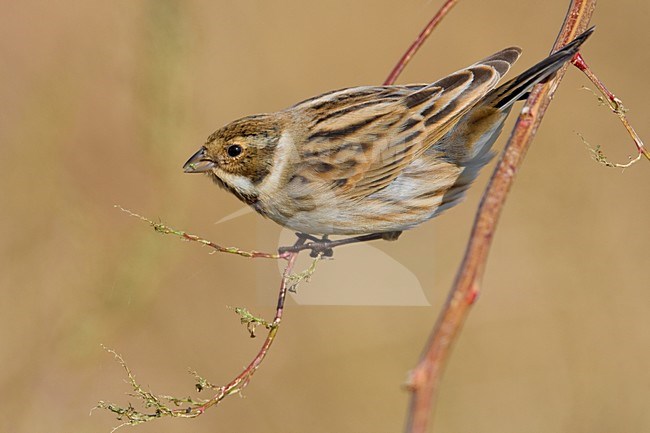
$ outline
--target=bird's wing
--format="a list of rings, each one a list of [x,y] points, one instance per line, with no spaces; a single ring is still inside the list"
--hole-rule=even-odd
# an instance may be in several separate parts
[[[519,56],[519,48],[509,48],[429,85],[362,87],[335,91],[303,102],[291,108],[308,111],[303,118],[310,119],[303,127],[306,135],[300,149],[301,159],[293,174],[311,184],[326,185],[338,195],[347,198],[358,198],[367,196],[383,188],[390,183],[413,161],[448,132],[463,115],[491,90]]]

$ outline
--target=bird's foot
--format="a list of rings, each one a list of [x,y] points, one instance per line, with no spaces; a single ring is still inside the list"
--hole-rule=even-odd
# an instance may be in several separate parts
[[[321,239],[312,235],[301,233],[295,233],[298,238],[294,246],[282,247],[278,250],[280,254],[289,253],[295,253],[304,250],[310,250],[310,257],[316,257],[320,255],[324,257],[333,257],[333,248],[344,245],[381,239],[390,240],[396,240],[402,232],[386,232],[384,233],[375,233],[335,240],[330,240],[326,234]]]

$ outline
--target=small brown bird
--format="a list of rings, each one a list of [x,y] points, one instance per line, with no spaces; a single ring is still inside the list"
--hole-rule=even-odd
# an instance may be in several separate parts
[[[354,87],[329,92],[306,100],[277,113],[254,115],[237,120],[212,133],[202,147],[184,164],[184,171],[190,173],[207,173],[217,184],[231,192],[258,212],[281,225],[306,234],[376,234],[376,238],[395,239],[401,231],[415,227],[458,203],[480,170],[491,158],[490,148],[500,133],[504,122],[515,102],[525,97],[533,86],[551,76],[571,58],[592,32],[593,27],[560,50],[501,86],[495,86],[521,54],[520,48],[511,47],[431,84]]]

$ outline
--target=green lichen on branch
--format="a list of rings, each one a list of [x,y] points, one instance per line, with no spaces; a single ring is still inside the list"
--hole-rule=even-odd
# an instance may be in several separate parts
[[[589,144],[583,136],[578,133],[581,139],[591,153],[594,160],[599,163],[607,167],[626,169],[636,163],[644,156],[650,161],[650,155],[643,142],[629,122],[626,115],[628,111],[624,106],[621,100],[610,93],[610,97],[606,97],[583,85],[581,89],[589,91],[595,96],[601,106],[606,106],[617,116],[632,138],[639,154],[634,158],[628,157],[629,161],[626,164],[610,162],[602,151],[600,145],[593,146]],[[596,80],[595,84],[597,84],[601,92],[608,92],[600,82]],[[598,79],[590,73],[588,75],[592,81]]]
[[[251,338],[253,338],[257,335],[255,333],[258,326],[263,326],[268,330],[276,326],[273,322],[269,322],[261,318],[254,316],[250,311],[245,308],[237,307],[231,307],[240,318],[240,322],[246,326]]]
[[[323,258],[323,253],[319,253],[312,261],[309,267],[303,271],[294,274],[290,274],[287,278],[288,284],[288,291],[295,293],[299,284],[303,282],[309,282],[316,270],[317,262]]]
[[[142,412],[138,410],[130,403],[126,407],[103,401],[98,402],[95,409],[105,409],[117,415],[117,419],[125,422],[116,427],[113,431],[121,427],[128,425],[138,425],[156,419],[167,416],[178,417],[185,417],[189,418],[198,416],[202,411],[202,407],[209,401],[201,399],[194,399],[190,397],[184,397],[180,398],[166,395],[157,395],[150,391],[145,390],[139,383],[121,355],[109,348],[102,346],[107,352],[113,355],[120,365],[126,371],[128,382],[132,389],[130,396],[136,397],[149,412]]]
[[[607,167],[618,168],[624,169],[629,167],[641,159],[642,154],[640,152],[636,158],[629,157],[630,161],[626,164],[616,163],[611,162],[606,156],[603,152],[600,145],[591,145],[585,138],[582,134],[578,133],[577,134],[585,145],[591,154],[592,158],[597,162]]]
[[[195,387],[198,392],[200,392],[207,388],[212,389],[218,389],[219,387],[215,385],[214,385],[206,379],[198,374],[195,370],[189,369],[189,373],[196,379]]]

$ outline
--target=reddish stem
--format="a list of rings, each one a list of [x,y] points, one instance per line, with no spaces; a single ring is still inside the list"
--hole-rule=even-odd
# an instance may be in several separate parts
[[[411,403],[407,417],[406,431],[410,433],[425,433],[432,417],[432,406],[438,391],[442,373],[452,346],[481,288],[480,284],[485,268],[490,245],[495,232],[497,222],[517,170],[521,163],[566,68],[564,68],[551,80],[534,88],[525,105],[482,199],[464,257],[446,303],[430,336],[418,365],[412,372],[409,387],[412,393]],[[567,43],[586,28],[595,6],[595,0],[574,0],[566,16],[562,30],[554,46],[554,51]]]
[[[618,116],[621,122],[626,129],[633,140],[639,154],[637,158],[625,164],[620,164],[608,163],[608,165],[615,167],[625,168],[636,162],[643,155],[646,159],[650,160],[650,151],[648,151],[640,137],[629,122],[625,113],[626,111],[621,100],[615,96],[593,72],[579,52],[572,58],[572,64],[582,71],[607,99],[611,110]]]
[[[601,92],[605,94],[608,99],[612,102],[616,102],[618,100],[613,93],[608,90],[600,80],[596,78],[594,74],[591,71],[589,67],[580,53],[576,53],[571,61],[571,63],[587,75],[598,87]]]
[[[408,49],[401,58],[388,76],[383,84],[386,85],[392,85],[415,54],[423,44],[433,30],[439,23],[455,5],[459,0],[446,0],[446,1]]]
[[[283,274],[280,287],[274,320],[271,322],[269,332],[263,344],[257,354],[245,369],[225,386],[217,387],[218,393],[206,402],[202,404],[172,411],[174,415],[185,417],[194,417],[203,414],[208,408],[217,404],[227,396],[232,393],[240,391],[247,386],[250,380],[265,358],[270,348],[274,341],[282,319],[285,301],[288,288],[288,281],[299,253],[298,252],[286,253],[288,262]]]

